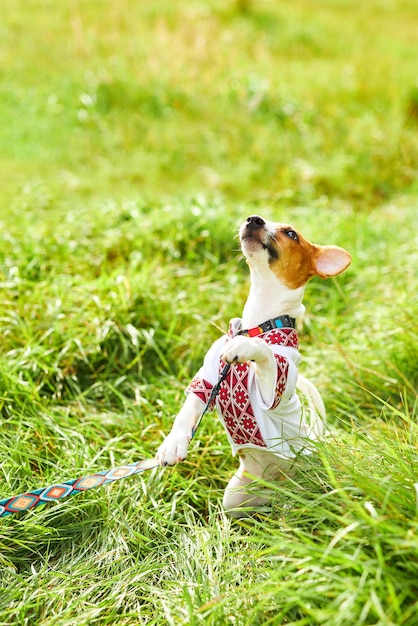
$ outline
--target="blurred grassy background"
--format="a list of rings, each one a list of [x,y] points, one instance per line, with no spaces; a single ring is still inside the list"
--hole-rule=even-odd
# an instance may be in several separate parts
[[[1,123],[0,150],[4,178],[2,202],[10,202],[20,185],[48,176],[59,190],[76,197],[138,194],[153,199],[188,193],[221,194],[230,200],[293,205],[319,200],[348,202],[363,209],[416,190],[418,99],[416,64],[416,3],[412,1],[379,1],[366,3],[329,0],[314,5],[309,0],[292,3],[243,0],[123,2],[109,0],[63,1],[34,0],[11,2],[6,0],[2,7],[0,114]]]

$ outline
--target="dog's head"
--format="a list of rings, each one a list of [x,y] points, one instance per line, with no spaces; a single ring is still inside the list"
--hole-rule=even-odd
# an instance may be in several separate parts
[[[266,267],[273,272],[281,282],[291,289],[296,289],[305,285],[310,278],[316,275],[322,278],[326,278],[340,274],[348,267],[351,261],[351,256],[342,248],[335,246],[321,246],[312,244],[298,231],[290,225],[270,222],[257,215],[249,216],[241,227],[239,233],[242,251],[250,267],[261,270]]]

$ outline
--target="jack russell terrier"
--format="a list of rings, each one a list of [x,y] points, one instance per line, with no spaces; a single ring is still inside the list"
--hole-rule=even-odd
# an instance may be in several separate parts
[[[324,278],[338,275],[346,269],[351,261],[350,255],[341,247],[313,245],[290,225],[268,222],[260,216],[249,216],[239,231],[241,248],[250,269],[251,286],[241,319],[237,318],[231,320],[228,334],[221,337],[211,346],[200,369],[186,391],[187,397],[174,422],[171,431],[159,448],[156,457],[160,465],[173,465],[185,459],[193,430],[225,365],[232,364],[222,384],[215,402],[219,417],[226,431],[234,455],[238,453],[240,462],[238,471],[231,479],[225,491],[223,503],[225,509],[231,516],[240,517],[268,503],[268,496],[252,493],[248,487],[254,479],[261,478],[269,481],[286,478],[297,455],[310,453],[309,442],[322,436],[325,428],[325,409],[320,395],[315,386],[297,372],[301,357],[298,350],[298,339],[295,320],[302,317],[305,309],[302,300],[306,283],[314,275]],[[306,397],[309,409],[306,416],[296,392],[296,386]]]

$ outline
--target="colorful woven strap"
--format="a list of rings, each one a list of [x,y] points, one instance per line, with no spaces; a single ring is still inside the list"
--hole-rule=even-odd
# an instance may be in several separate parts
[[[19,512],[26,511],[49,502],[53,502],[104,485],[158,466],[158,462],[154,458],[123,466],[117,467],[60,483],[55,484],[3,500],[0,500],[0,517],[4,517]]]

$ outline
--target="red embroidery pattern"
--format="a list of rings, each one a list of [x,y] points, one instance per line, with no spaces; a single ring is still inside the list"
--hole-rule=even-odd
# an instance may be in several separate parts
[[[291,347],[298,349],[299,345],[297,331],[291,328],[285,328],[281,329],[277,329],[269,331],[260,336],[269,344],[275,344],[284,346]]]
[[[195,377],[189,385],[186,390],[186,392],[192,392],[198,396],[205,405],[208,402],[213,386],[212,384],[205,380],[197,377]],[[215,404],[215,399],[213,399],[209,408],[210,409],[214,408]]]
[[[246,363],[232,366],[226,379],[222,383],[218,397],[219,404],[224,420],[227,429],[233,441],[238,445],[251,444],[261,447],[266,447],[252,409],[248,392],[248,383],[249,365]]]
[[[274,410],[279,404],[286,387],[287,382],[289,365],[288,360],[284,357],[280,355],[274,354],[276,360],[277,370],[277,378],[275,392],[275,397],[272,405],[269,410]]]
[[[249,364],[242,364],[232,365],[227,377],[221,385],[218,397],[218,403],[227,429],[234,443],[238,445],[251,444],[260,447],[267,447],[262,436],[251,405],[248,390]],[[272,329],[258,336],[264,339],[266,343],[280,345],[298,349],[299,344],[297,331],[291,328]],[[269,410],[276,409],[281,400],[287,384],[289,365],[288,360],[283,356],[274,354],[277,366],[277,379],[273,404]],[[208,381],[195,377],[186,390],[196,394],[205,404],[208,400],[213,386]],[[221,360],[219,368],[220,373],[225,364]],[[233,330],[230,326],[229,336],[233,338]],[[212,401],[210,409],[214,407],[216,401]]]

